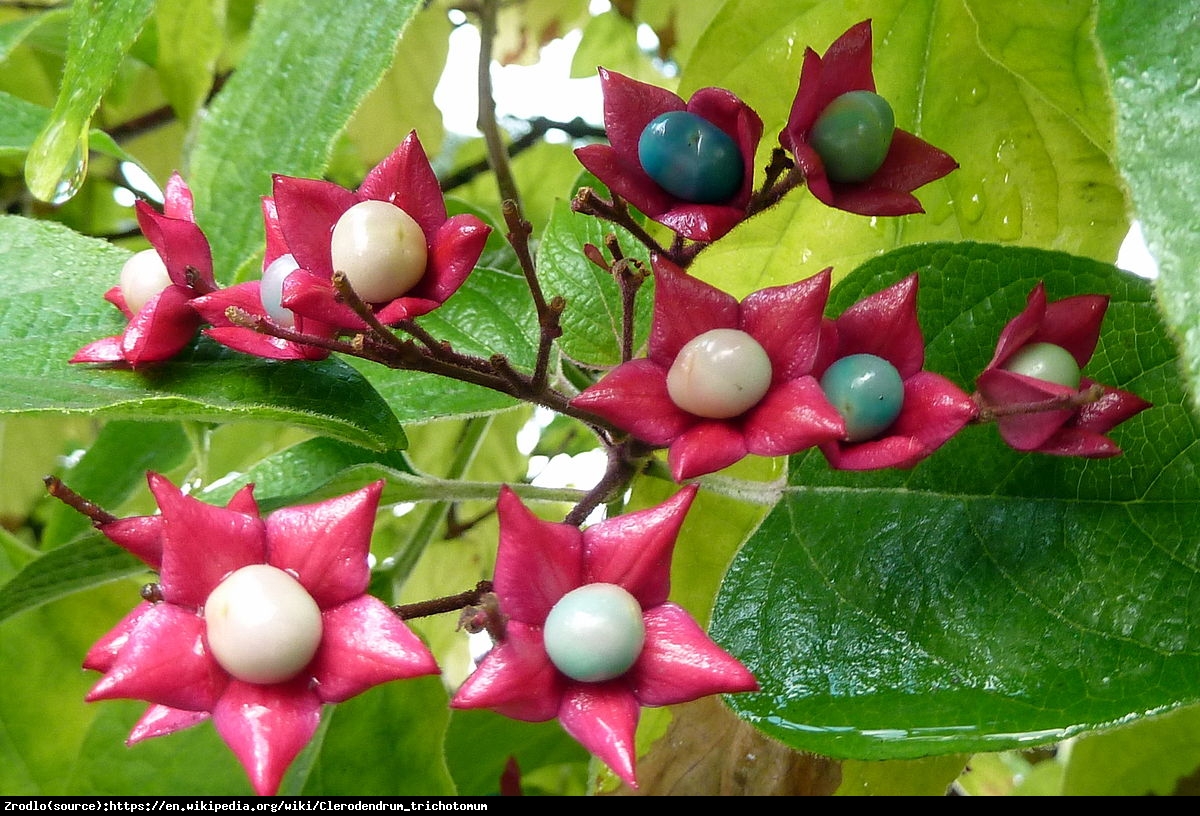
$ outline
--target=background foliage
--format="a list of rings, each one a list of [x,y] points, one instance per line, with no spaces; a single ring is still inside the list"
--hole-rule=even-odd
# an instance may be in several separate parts
[[[834,267],[831,313],[917,269],[929,366],[969,391],[1003,326],[1039,279],[1053,298],[1102,291],[1113,299],[1089,376],[1137,392],[1156,406],[1115,431],[1122,458],[1088,463],[1013,453],[987,427],[972,428],[910,473],[831,473],[818,454],[747,462],[705,479],[676,551],[673,595],[761,677],[762,693],[646,713],[640,731],[642,792],[769,793],[1165,794],[1191,791],[1200,759],[1195,727],[1200,650],[1196,376],[1200,373],[1200,248],[1196,238],[1200,55],[1192,45],[1200,14],[1181,3],[1117,0],[997,3],[990,0],[628,0],[600,3],[525,0],[504,5],[493,56],[510,67],[538,61],[540,47],[564,35],[578,42],[571,73],[593,78],[598,64],[687,94],[710,84],[732,89],[763,115],[766,151],[786,119],[805,45],[820,51],[859,19],[873,19],[876,80],[904,128],[953,153],[961,169],[919,191],[926,215],[870,220],[826,208],[800,190],[701,254],[692,271],[738,296]],[[76,348],[123,328],[119,313],[101,299],[128,253],[142,247],[128,193],[148,193],[132,165],[160,184],[177,168],[189,180],[223,285],[258,276],[262,237],[257,207],[273,173],[330,178],[351,188],[413,128],[435,160],[453,207],[501,224],[495,179],[472,171],[484,154],[479,135],[447,131],[434,100],[453,29],[473,21],[446,1],[344,0],[335,9],[302,0],[92,0],[86,3],[0,3],[0,576],[0,663],[9,671],[0,706],[0,790],[10,794],[248,793],[245,775],[208,725],[126,750],[121,744],[141,705],[81,702],[94,678],[78,669],[85,650],[129,609],[146,574],[74,512],[45,497],[41,477],[50,472],[120,516],[152,511],[143,473],[156,469],[217,503],[251,480],[265,508],[337,494],[382,476],[389,481],[373,547],[379,563],[372,589],[395,603],[457,592],[490,575],[497,533],[491,509],[499,483],[514,484],[548,518],[560,519],[587,484],[544,483],[536,473],[596,447],[586,430],[476,387],[339,359],[293,366],[250,359],[203,341],[163,368],[140,374],[66,365]],[[469,671],[468,642],[448,618],[414,622],[444,665],[444,677],[387,685],[333,709],[283,784],[286,793],[495,794],[507,758],[517,757],[526,793],[624,792],[554,723],[533,725],[446,708],[447,691]],[[580,252],[607,230],[566,206],[582,177],[562,128],[524,147],[531,122],[505,119],[525,215],[532,223],[543,287],[568,301],[555,375],[576,387],[617,359],[618,291]],[[514,256],[497,229],[480,267],[459,294],[421,324],[462,350],[532,365],[538,325]],[[1135,221],[1158,269],[1150,283],[1113,265]],[[651,473],[632,484],[630,507],[662,501],[676,486]],[[739,749],[711,754],[714,733]],[[467,85],[445,89],[451,99],[475,97]],[[637,337],[648,330],[645,292]],[[586,115],[596,139],[600,109]]]

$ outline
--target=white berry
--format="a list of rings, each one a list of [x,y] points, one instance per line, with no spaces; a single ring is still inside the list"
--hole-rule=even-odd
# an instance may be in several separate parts
[[[673,402],[683,410],[702,417],[718,419],[735,417],[757,404],[769,390],[772,377],[771,361],[762,346],[748,333],[734,329],[714,329],[701,334],[683,346],[668,371],[667,380],[668,393]]]
[[[133,254],[123,265],[120,275],[120,289],[130,311],[136,315],[151,299],[160,293],[172,283],[164,262],[156,250],[148,249]]]
[[[626,590],[616,584],[594,583],[585,585],[565,594],[551,609],[543,627],[543,643],[550,660],[563,674],[582,682],[599,682],[620,676],[630,668],[641,653],[645,640],[645,627],[640,603]]]
[[[203,608],[208,644],[217,662],[231,675],[246,682],[261,684],[283,682],[296,676],[312,659],[323,636],[321,613],[312,597],[293,576],[270,565],[258,564],[243,567],[231,573],[210,593]]]
[[[414,219],[401,209],[385,201],[370,200],[357,203],[343,213],[333,229],[331,241],[332,262],[334,270],[344,274],[357,295],[365,302],[378,303],[392,300],[404,294],[419,282],[425,271],[427,259],[427,248],[424,234]]]
[[[292,328],[295,324],[295,315],[291,310],[282,306],[283,285],[286,278],[300,267],[292,254],[285,254],[277,258],[264,270],[260,284],[260,299],[265,310],[274,322],[286,328]]]

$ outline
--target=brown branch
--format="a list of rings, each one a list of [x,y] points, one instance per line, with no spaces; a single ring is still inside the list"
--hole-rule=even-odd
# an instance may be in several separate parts
[[[491,65],[493,60],[494,42],[497,30],[497,16],[499,4],[496,0],[482,0],[477,9],[479,19],[480,47],[477,73],[478,93],[478,111],[477,126],[483,134],[488,151],[488,160],[494,174],[502,201],[511,201],[518,209],[520,205],[519,192],[511,171],[507,152],[504,147],[497,120],[494,93],[491,76]]]
[[[1003,417],[1061,410],[1071,410],[1100,400],[1105,394],[1104,386],[1097,383],[1083,390],[1034,402],[1022,403],[1012,403],[1001,405],[990,405],[977,392],[973,397],[979,408],[979,412],[973,422],[977,424],[994,421]]]
[[[492,582],[484,580],[479,582],[474,589],[454,595],[418,602],[396,605],[391,607],[392,611],[399,617],[404,620],[420,617],[424,617],[463,609],[480,603],[484,595],[493,591]]]
[[[95,503],[81,496],[69,488],[57,476],[46,476],[43,480],[49,494],[65,504],[91,519],[94,526],[98,527],[116,522],[120,519]]]

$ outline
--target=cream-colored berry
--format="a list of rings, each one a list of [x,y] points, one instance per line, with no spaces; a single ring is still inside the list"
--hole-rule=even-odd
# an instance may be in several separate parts
[[[283,284],[287,277],[300,268],[293,255],[284,254],[277,258],[264,270],[260,284],[260,299],[265,310],[274,322],[286,328],[293,328],[295,324],[295,316],[293,312],[282,305]]]
[[[667,384],[669,397],[681,409],[702,417],[718,419],[735,417],[757,404],[769,390],[772,377],[771,361],[762,346],[748,333],[734,329],[714,329],[699,335],[683,346],[668,371]]]
[[[148,249],[133,254],[123,265],[120,275],[120,289],[130,311],[136,314],[154,297],[160,293],[172,283],[165,264],[156,250]]]
[[[334,270],[344,274],[357,295],[365,302],[378,303],[392,300],[406,293],[421,280],[426,268],[427,252],[425,237],[419,225],[402,209],[385,201],[369,200],[356,204],[343,213],[333,229],[331,241],[332,262]]]
[[[321,641],[322,621],[320,610],[308,591],[290,574],[270,565],[258,564],[243,567],[231,573],[210,593],[203,608],[208,644],[216,661],[234,677],[250,683],[263,684],[282,682],[293,678],[311,661]]]

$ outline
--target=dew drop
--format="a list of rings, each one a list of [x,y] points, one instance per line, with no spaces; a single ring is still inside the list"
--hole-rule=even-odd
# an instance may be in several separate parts
[[[975,187],[964,190],[962,196],[956,200],[961,220],[969,224],[977,224],[983,216],[986,207],[982,187]]]
[[[55,206],[60,205],[71,199],[79,191],[87,174],[88,160],[88,130],[86,123],[72,142],[68,129],[68,122],[61,120],[55,122],[39,135],[31,148],[26,165],[26,183],[31,193],[40,200]]]
[[[964,100],[967,104],[975,106],[980,104],[986,100],[989,95],[989,89],[987,84],[978,80],[967,92]]]

